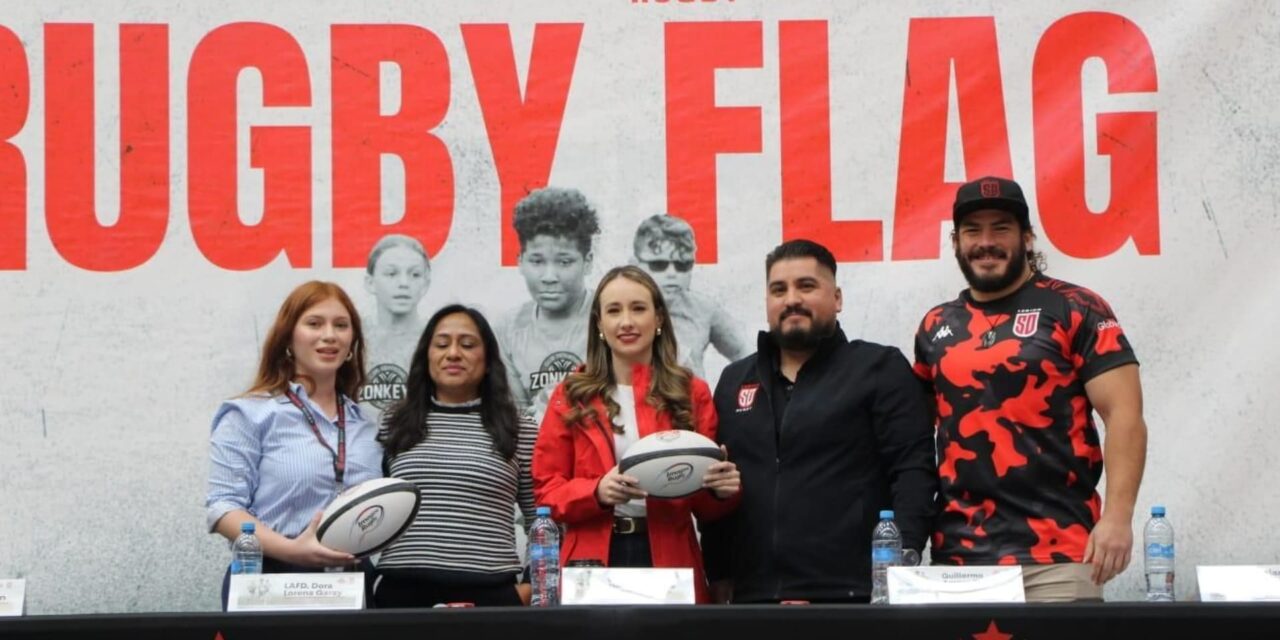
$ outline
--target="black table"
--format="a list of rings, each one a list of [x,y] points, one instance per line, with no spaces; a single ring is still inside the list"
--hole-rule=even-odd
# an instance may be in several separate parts
[[[219,613],[40,616],[0,620],[0,637],[6,640],[119,637],[140,640],[253,640],[329,640],[481,640],[492,638],[507,640],[670,640],[683,637],[713,640],[806,640],[812,638],[968,639],[985,640],[1136,638],[1142,640],[1173,638],[1280,638],[1280,604],[1198,603],[1110,603],[1104,604],[973,605],[916,607],[855,605],[630,607],[563,607],[545,610],[522,608],[394,610],[350,612]]]

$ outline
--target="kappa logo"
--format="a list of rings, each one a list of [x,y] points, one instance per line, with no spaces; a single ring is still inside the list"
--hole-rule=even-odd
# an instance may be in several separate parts
[[[1034,335],[1038,328],[1038,323],[1041,309],[1035,309],[1019,310],[1016,315],[1013,322],[1013,334],[1018,337],[1025,338]]]
[[[748,411],[753,408],[754,403],[760,384],[745,384],[740,387],[737,398],[738,406],[737,408],[738,412]]]
[[[932,336],[931,342],[935,342],[940,339],[954,336],[953,333],[949,325],[944,325]]]

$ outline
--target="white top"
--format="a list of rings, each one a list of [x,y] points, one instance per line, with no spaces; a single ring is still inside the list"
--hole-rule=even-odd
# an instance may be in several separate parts
[[[614,434],[615,451],[619,460],[629,447],[640,439],[636,415],[636,401],[633,387],[628,385],[616,385],[613,394],[613,400],[621,407],[617,418],[622,424],[623,434]],[[646,504],[644,499],[633,499],[628,502],[615,506],[615,515],[626,517],[646,517]]]

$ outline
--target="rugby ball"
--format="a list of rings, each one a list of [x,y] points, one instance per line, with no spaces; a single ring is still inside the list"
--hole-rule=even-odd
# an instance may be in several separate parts
[[[702,480],[709,466],[723,459],[723,453],[714,441],[693,431],[683,430],[663,430],[642,438],[627,448],[619,462],[619,472],[638,479],[639,487],[655,498],[679,498],[691,495],[702,489]]]
[[[380,478],[363,482],[340,493],[324,510],[316,533],[318,541],[328,548],[361,557],[375,553],[390,544],[406,530],[416,517],[420,503],[420,494],[416,484],[395,478]]]

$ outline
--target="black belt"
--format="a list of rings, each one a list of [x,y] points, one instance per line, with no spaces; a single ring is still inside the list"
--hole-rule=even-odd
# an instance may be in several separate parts
[[[647,533],[647,518],[641,517],[634,517],[614,516],[612,532],[621,535],[640,534]]]

